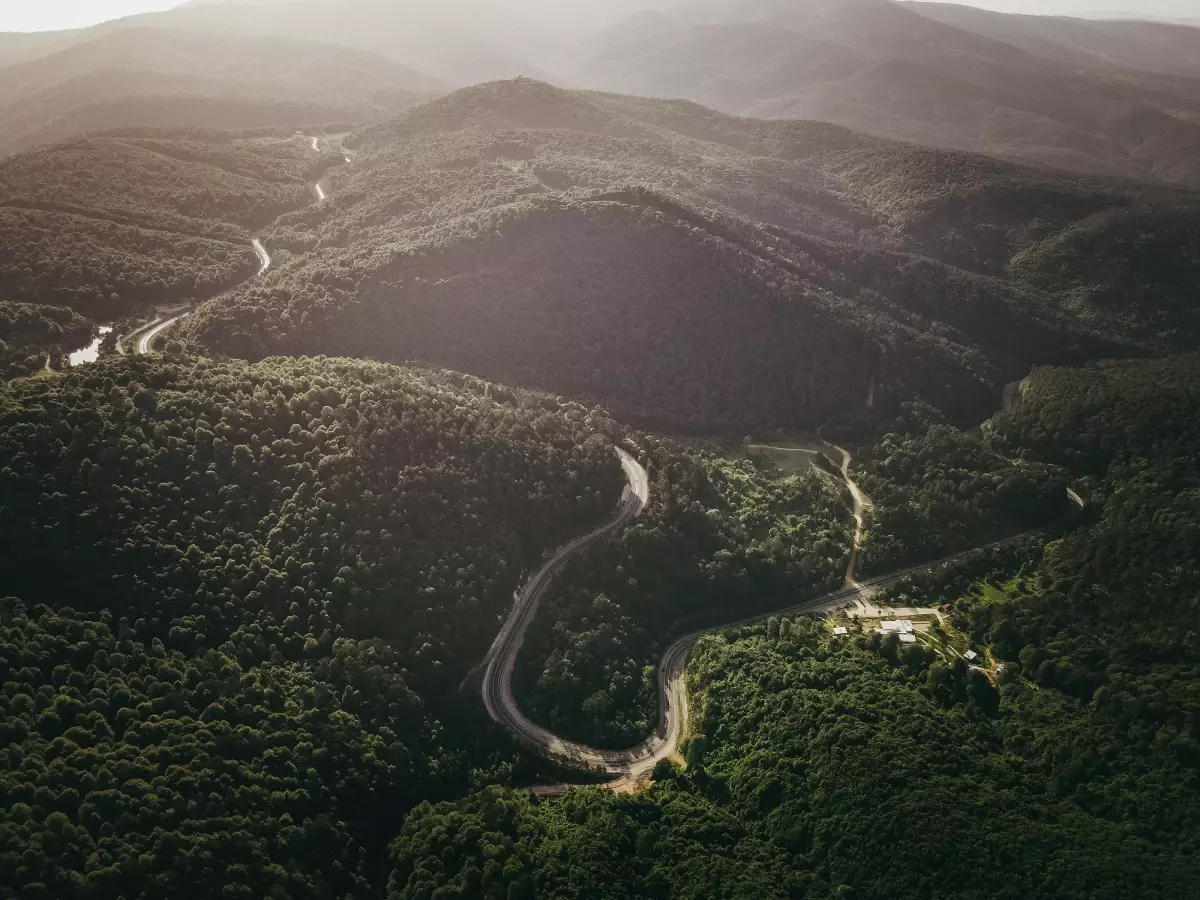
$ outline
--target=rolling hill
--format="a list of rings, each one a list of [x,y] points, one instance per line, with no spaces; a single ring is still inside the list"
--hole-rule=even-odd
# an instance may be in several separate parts
[[[873,134],[1080,171],[1200,184],[1200,93],[1196,88],[1197,31],[1187,27],[1007,16],[958,6],[896,3],[891,0],[820,0],[800,6],[773,0],[755,3],[696,3],[673,11],[640,16],[580,44],[561,70],[562,78],[578,86],[645,95],[691,99],[733,113],[774,118],[808,118],[833,122]]]
[[[1163,22],[1147,21],[1082,19],[1068,17],[1006,14],[959,4],[932,2],[911,2],[909,8],[928,18],[1013,45],[1033,55],[1090,68],[1107,67],[1124,68],[1200,79],[1200,29]]]
[[[459,91],[353,136],[359,155],[327,180],[331,203],[278,219],[269,240],[292,253],[266,282],[234,292],[202,308],[182,330],[195,347],[255,359],[282,353],[364,354],[386,361],[417,360],[605,403],[617,414],[664,429],[741,430],[813,425],[846,410],[888,410],[914,396],[968,419],[993,406],[996,387],[1037,363],[1156,352],[1196,339],[1191,288],[1200,197],[1191,192],[1044,172],[973,156],[877,140],[825,123],[742,120],[686,103],[563,90],[519,79]],[[1131,251],[1153,220],[1158,263],[1147,270]],[[1140,300],[1126,305],[1116,283],[1137,284]],[[1108,269],[1088,266],[1102,256]]]
[[[356,122],[396,113],[442,90],[440,82],[384,57],[310,41],[239,37],[147,27],[125,27],[84,32],[56,51],[0,68],[0,110],[6,125],[0,137],[0,155],[38,144],[50,143],[88,132],[134,126],[167,127],[185,126],[239,129],[270,127],[297,128]]]

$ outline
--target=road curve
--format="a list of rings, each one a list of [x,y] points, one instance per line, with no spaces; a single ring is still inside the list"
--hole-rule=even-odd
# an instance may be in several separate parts
[[[629,483],[622,495],[616,514],[608,523],[566,544],[535,572],[518,594],[512,610],[488,652],[483,665],[482,693],[485,706],[492,719],[548,757],[577,768],[603,771],[613,775],[628,775],[637,764],[644,764],[646,754],[640,749],[617,752],[603,751],[562,739],[528,719],[520,711],[513,695],[511,681],[514,666],[526,632],[536,613],[539,603],[556,576],[571,558],[624,527],[639,515],[648,501],[649,487],[647,472],[629,453],[618,447],[617,452]]]
[[[192,311],[186,311],[165,320],[157,321],[143,331],[138,338],[135,347],[136,355],[148,355],[151,351],[151,344],[157,336],[168,328],[190,315]],[[261,242],[258,238],[254,238],[251,243],[259,262],[259,269],[255,277],[260,277],[267,272],[271,265],[272,261],[270,256]]]
[[[849,474],[851,455],[841,447],[826,443],[842,456],[841,474],[851,494],[856,525],[853,548],[843,586],[839,591],[688,634],[677,639],[665,652],[658,668],[660,723],[654,734],[635,748],[617,751],[601,750],[561,738],[526,718],[518,708],[511,689],[511,676],[525,633],[534,617],[542,595],[569,558],[636,517],[649,499],[645,470],[628,454],[618,448],[631,487],[623,495],[616,517],[606,525],[566,545],[529,579],[484,661],[483,700],[491,718],[542,755],[568,767],[612,776],[605,786],[615,790],[633,789],[649,775],[657,763],[676,754],[688,722],[688,700],[684,676],[693,647],[706,634],[761,622],[770,617],[832,612],[862,598],[866,592],[884,589],[898,583],[916,573],[1018,543],[1044,530],[1038,529],[860,582],[855,575],[863,531],[863,510],[870,503]],[[535,787],[536,794],[555,794],[573,788],[565,784]],[[1085,504],[1078,494],[1068,488],[1067,499],[1081,511]]]
[[[260,266],[257,276],[261,276],[267,272],[271,265],[272,261],[270,256],[261,242],[257,237],[252,240],[252,246],[259,258]]]
[[[144,331],[143,331],[136,344],[136,351],[137,355],[148,355],[150,352],[152,340],[169,327],[187,316],[189,313],[183,313],[157,323]]]
[[[190,315],[188,311],[165,320],[157,320],[139,334],[136,330],[132,336],[139,336],[135,345],[135,354],[140,355],[148,355],[151,351],[151,344],[156,337],[168,328]],[[259,238],[253,238],[251,244],[259,262],[259,269],[254,277],[262,277],[270,268],[273,262],[271,257]],[[319,184],[313,184],[313,190],[319,201],[324,201],[325,195]],[[124,353],[122,339],[118,339],[117,343],[118,351]],[[312,138],[314,150],[316,148],[317,138]]]

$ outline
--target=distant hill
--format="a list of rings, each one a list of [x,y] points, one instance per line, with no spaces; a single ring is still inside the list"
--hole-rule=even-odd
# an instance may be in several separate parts
[[[665,429],[720,430],[808,426],[845,410],[886,410],[917,396],[966,419],[994,406],[996,387],[1035,363],[1156,352],[1200,337],[1192,292],[1200,195],[1032,170],[980,157],[883,141],[823,123],[737,119],[688,103],[563,90],[520,79],[464,89],[354,135],[360,155],[328,178],[330,206],[279,219],[269,237],[291,253],[268,284],[249,287],[207,304],[183,329],[196,347],[251,358],[283,353],[368,355],[385,360],[418,360],[605,403],[620,415]],[[1155,266],[1130,250],[1153,232]]]
[[[1146,21],[1085,19],[1056,16],[1004,14],[961,4],[934,2],[910,2],[909,8],[931,19],[999,40],[1046,59],[1093,68],[1113,66],[1188,78],[1200,78],[1200,29],[1164,22]]]
[[[0,135],[0,154],[93,131],[132,126],[200,126],[237,129],[274,126],[295,128],[333,123],[354,123],[397,112],[440,91],[440,83],[392,60],[357,51],[310,42],[265,38],[235,38],[204,33],[145,28],[107,30],[43,56],[0,68],[0,112],[6,125]]]
[[[563,65],[564,78],[580,86],[647,95],[692,99],[733,113],[774,118],[808,118],[830,121],[873,134],[1087,172],[1200,184],[1200,41],[1196,29],[1148,23],[1104,23],[1042,17],[1008,16],[955,5],[894,3],[889,0],[814,0],[801,6],[776,0],[751,3],[694,3],[671,12],[640,16],[581,44]]]
[[[498,3],[491,0],[445,0],[435,3],[398,0],[295,0],[282,4],[243,2],[189,4],[164,12],[141,16],[127,22],[109,24],[100,28],[117,29],[130,25],[175,29],[233,37],[266,37],[327,43],[414,67],[456,87],[496,78],[542,74],[535,58],[544,55],[545,48],[562,42],[562,36],[543,27],[538,17],[523,15],[519,3]]]

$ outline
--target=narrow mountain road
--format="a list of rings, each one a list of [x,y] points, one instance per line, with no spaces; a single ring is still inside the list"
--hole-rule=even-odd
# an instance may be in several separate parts
[[[483,698],[489,715],[518,739],[548,759],[571,768],[612,776],[605,786],[616,791],[630,791],[643,784],[659,761],[675,756],[688,725],[688,698],[684,677],[692,649],[703,636],[718,631],[754,624],[770,617],[834,612],[872,592],[888,588],[919,572],[1016,544],[1042,531],[1038,529],[861,582],[855,574],[862,543],[864,511],[870,502],[849,475],[851,456],[845,449],[825,442],[843,458],[840,473],[851,495],[856,526],[854,543],[842,590],[826,595],[685,635],[670,645],[662,657],[658,672],[660,723],[654,734],[639,746],[621,751],[602,750],[564,739],[528,719],[519,710],[511,688],[512,673],[526,631],[535,616],[539,602],[555,576],[572,556],[631,522],[648,502],[648,480],[645,470],[626,452],[617,448],[630,483],[614,518],[606,525],[564,546],[529,579],[484,661]],[[540,794],[560,794],[574,786],[552,785],[533,789]],[[1069,501],[1081,510],[1084,502],[1074,491],[1067,491]]]
[[[864,532],[864,511],[871,503],[850,475],[852,455],[844,448],[823,440],[824,445],[838,454],[841,458],[841,464],[838,470],[850,494],[852,502],[851,510],[855,525],[851,554],[849,558],[844,580],[844,587],[848,590],[862,591],[862,587],[856,579],[856,571],[862,547]],[[812,456],[823,455],[821,451],[813,448],[789,447],[761,444],[750,444],[746,449],[765,451],[775,451],[807,454]]]
[[[136,344],[136,355],[150,355],[152,341],[161,333],[174,324],[186,317],[189,313],[182,313],[162,321],[143,331]]]
[[[842,459],[840,470],[841,476],[851,495],[852,501],[852,513],[855,523],[852,548],[844,579],[844,588],[855,593],[856,599],[861,606],[865,589],[857,579],[856,574],[863,543],[864,529],[864,511],[870,503],[849,473],[852,460],[850,453],[842,447],[826,443],[829,447],[841,455]]]
[[[136,355],[147,355],[151,353],[151,346],[155,338],[164,331],[190,315],[192,311],[187,311],[164,320],[160,318],[151,323],[142,330],[118,339],[117,348],[120,353],[125,353],[124,341],[132,337],[137,338],[134,348]],[[258,237],[252,239],[252,247],[259,261],[259,268],[254,277],[261,278],[272,266],[272,258]],[[318,182],[311,187],[318,202],[325,201],[326,195]],[[314,136],[311,140],[313,149],[318,150],[317,143],[318,139]]]
[[[643,510],[649,498],[648,476],[644,468],[625,450],[616,448],[629,483],[623,493],[615,516],[608,523],[572,541],[560,549],[537,570],[518,594],[512,610],[485,657],[482,691],[485,706],[492,719],[548,757],[577,768],[602,770],[614,775],[625,774],[636,751],[621,754],[612,754],[562,739],[526,718],[519,709],[512,692],[511,680],[514,667],[527,630],[546,591],[570,559],[633,521]]]

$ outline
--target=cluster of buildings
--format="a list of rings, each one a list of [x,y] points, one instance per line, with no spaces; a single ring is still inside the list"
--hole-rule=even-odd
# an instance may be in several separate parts
[[[882,622],[877,632],[884,635],[891,634],[897,634],[901,643],[916,643],[917,639],[915,635],[915,627],[912,621],[908,620],[893,620]]]

